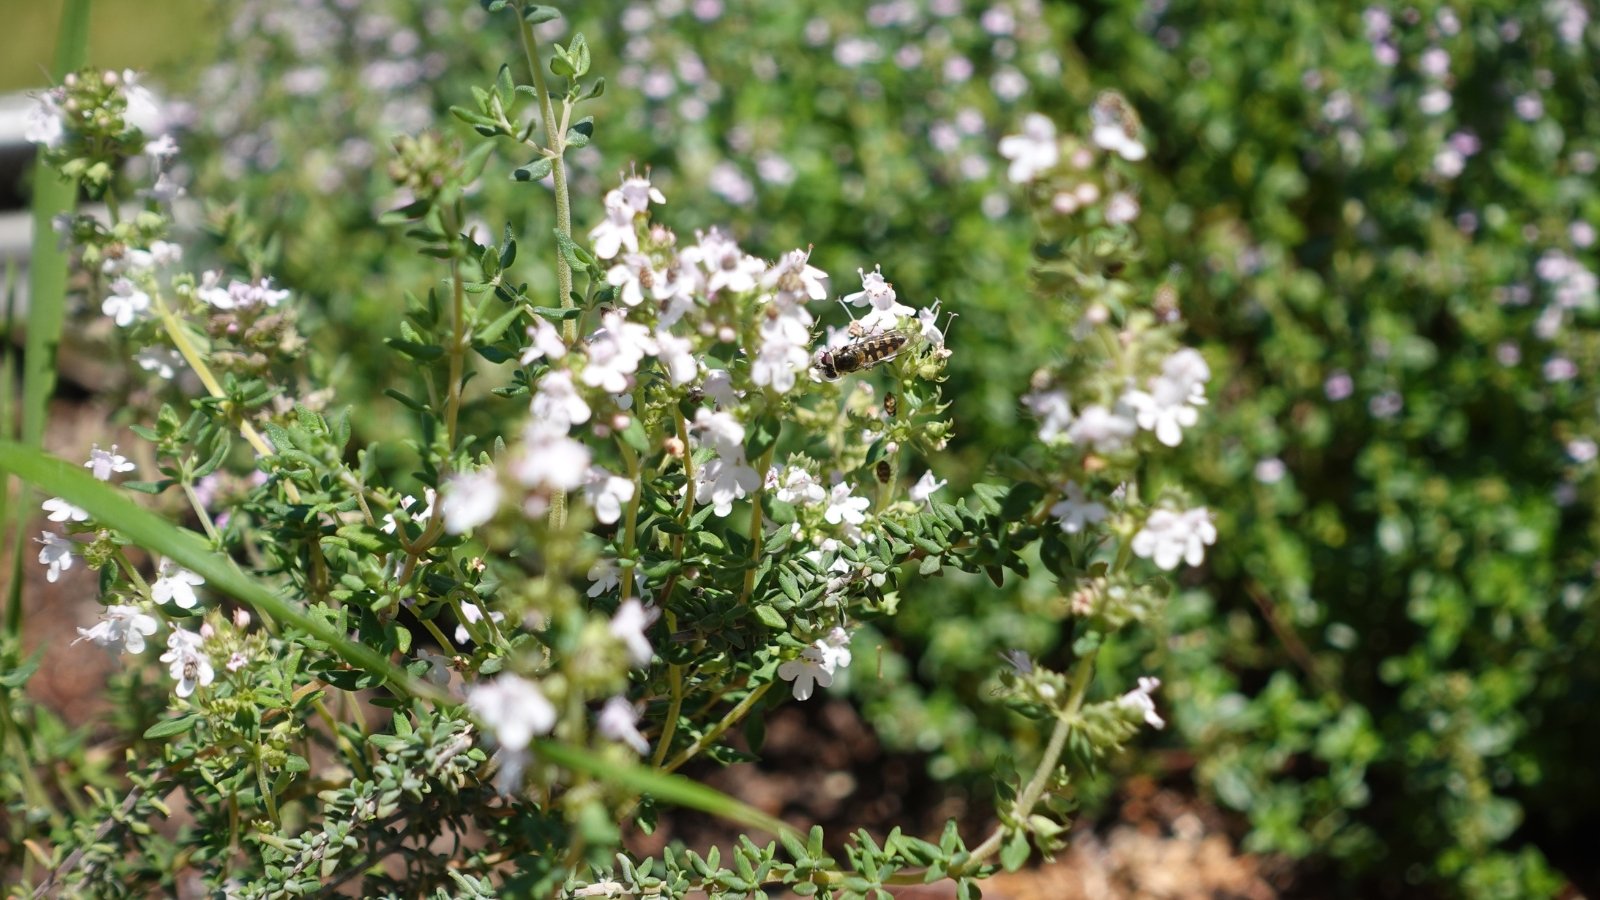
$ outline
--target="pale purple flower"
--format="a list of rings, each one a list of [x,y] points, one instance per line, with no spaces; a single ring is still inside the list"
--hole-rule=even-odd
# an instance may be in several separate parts
[[[597,731],[601,736],[627,745],[642,755],[648,752],[649,744],[637,728],[638,711],[625,697],[617,696],[609,699],[598,715],[596,722]]]
[[[1011,161],[1007,172],[1009,181],[1019,184],[1030,183],[1040,174],[1056,166],[1061,157],[1054,123],[1047,117],[1038,113],[1032,113],[1024,118],[1021,133],[1004,137],[999,141],[998,150],[1001,156]]]
[[[944,487],[949,482],[944,479],[936,480],[933,472],[929,469],[921,476],[917,482],[910,487],[908,492],[911,500],[916,503],[929,504],[933,494]]]
[[[707,293],[714,294],[724,290],[736,293],[753,291],[768,268],[766,263],[759,258],[745,254],[734,241],[714,227],[708,231],[697,235],[697,243],[684,249],[680,256],[684,263],[699,267],[706,273],[705,288]]]
[[[146,645],[145,638],[154,634],[158,626],[157,619],[141,611],[138,607],[126,605],[113,605],[103,610],[99,621],[90,628],[77,628],[79,638],[72,643],[88,639],[101,647],[123,646],[128,653],[137,654],[142,653]]]
[[[642,324],[627,321],[621,312],[615,310],[602,315],[602,328],[596,331],[586,346],[587,360],[582,373],[583,382],[592,387],[597,387],[613,395],[626,393],[631,388],[631,377],[645,356],[658,352],[650,328]]]
[[[857,269],[862,281],[862,290],[842,297],[842,301],[858,307],[870,306],[872,310],[858,322],[869,332],[890,330],[896,327],[901,316],[911,317],[916,315],[916,310],[899,302],[892,284],[886,281],[881,272],[881,267],[875,267],[874,273],[866,273],[861,269]]]
[[[1109,224],[1118,225],[1124,225],[1130,223],[1136,219],[1140,212],[1140,205],[1134,196],[1126,192],[1119,191],[1111,195],[1107,202],[1105,210],[1105,219]]]
[[[632,253],[638,252],[638,236],[634,221],[636,210],[632,208],[620,190],[612,190],[605,195],[604,202],[606,218],[588,233],[595,254],[598,258],[608,260],[614,258],[623,248]]]
[[[493,734],[500,746],[511,753],[517,753],[527,748],[534,736],[548,733],[554,728],[557,718],[556,708],[545,696],[537,685],[515,674],[505,673],[491,682],[476,684],[467,691],[467,706],[484,727]]]
[[[579,393],[571,373],[564,369],[550,369],[542,376],[530,404],[530,412],[534,420],[540,427],[562,432],[570,431],[571,427],[588,421],[591,415],[591,408]]]
[[[1203,561],[1205,545],[1215,544],[1217,532],[1207,508],[1200,507],[1184,511],[1161,509],[1153,511],[1140,531],[1133,536],[1132,551],[1140,557],[1153,560],[1158,567],[1164,570],[1173,570],[1181,560],[1191,566],[1197,566]]]
[[[117,453],[118,445],[113,444],[109,451],[101,450],[96,443],[92,447],[89,460],[85,463],[85,467],[90,469],[95,478],[102,481],[109,481],[113,474],[130,472],[135,470],[136,466],[131,461]]]

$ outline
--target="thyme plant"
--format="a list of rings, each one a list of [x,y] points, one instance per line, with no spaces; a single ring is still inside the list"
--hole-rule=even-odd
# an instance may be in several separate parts
[[[1108,92],[1065,133],[1036,113],[998,147],[1035,217],[1039,323],[1058,331],[1060,350],[1013,392],[1036,422],[1036,442],[966,497],[944,497],[939,454],[955,428],[942,389],[946,361],[960,350],[960,298],[905,298],[869,259],[843,289],[799,247],[764,259],[717,227],[680,237],[650,173],[626,170],[600,200],[569,196],[565,155],[604,134],[584,108],[605,90],[583,36],[543,47],[536,26],[559,15],[548,7],[484,0],[520,51],[454,111],[466,128],[397,137],[385,171],[395,184],[394,251],[433,259],[438,280],[424,291],[395,290],[396,325],[381,343],[412,383],[383,397],[339,397],[319,377],[331,361],[308,359],[294,299],[265,274],[192,270],[173,222],[175,139],[134,114],[148,99],[131,74],[82,71],[40,97],[33,128],[46,162],[104,199],[109,215],[64,221],[88,306],[111,318],[145,388],[128,405],[142,449],[90,447],[85,471],[12,444],[0,464],[51,493],[37,558],[52,581],[79,563],[98,571],[103,615],[81,638],[125,655],[126,671],[111,684],[123,710],[100,772],[52,764],[20,672],[4,681],[8,732],[25,750],[3,763],[17,784],[9,862],[29,888],[109,895],[196,883],[221,896],[282,897],[354,888],[367,896],[765,896],[770,889],[837,898],[885,897],[887,885],[953,879],[968,898],[984,876],[1064,846],[1076,786],[1159,717],[1154,677],[1115,686],[1096,680],[1097,653],[1121,631],[1160,616],[1174,569],[1200,564],[1217,531],[1164,467],[1206,403],[1207,361],[1182,343],[1177,290],[1140,270],[1134,227],[1145,138],[1133,109]],[[675,773],[697,757],[729,762],[759,753],[763,714],[849,677],[857,629],[896,614],[903,585],[955,571],[1048,582],[1056,600],[1039,613],[1071,624],[1072,664],[1056,672],[1016,652],[996,661],[995,702],[1049,724],[1045,745],[995,765],[1016,772],[997,801],[998,825],[986,836],[853,833],[834,856],[819,828],[803,833]],[[683,804],[732,818],[748,831],[735,845],[702,855],[676,847],[648,860],[618,852],[626,829],[652,829],[662,804]],[[529,203],[555,203],[554,233],[527,234],[474,222],[474,185],[492,177],[526,182]],[[353,403],[384,404],[411,422],[407,440],[354,446],[346,413]],[[555,297],[528,290],[529,270],[554,270]],[[142,492],[160,518],[127,501]]]

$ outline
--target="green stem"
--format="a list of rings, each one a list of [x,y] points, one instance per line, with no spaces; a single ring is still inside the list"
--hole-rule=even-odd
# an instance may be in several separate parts
[[[664,772],[672,772],[679,768],[717,740],[730,728],[744,717],[756,703],[760,701],[772,686],[773,682],[766,682],[755,688],[721,720],[663,768]]]
[[[749,602],[754,590],[757,570],[761,556],[764,533],[763,522],[763,499],[765,494],[766,474],[771,465],[776,447],[776,439],[763,455],[756,470],[761,484],[753,496],[749,534],[751,545],[751,565],[746,570],[740,601],[741,606]]]
[[[573,306],[572,294],[573,274],[562,244],[572,239],[570,200],[564,164],[565,137],[558,127],[546,80],[539,60],[533,28],[518,8],[519,36],[534,83],[553,167],[552,171],[556,208],[556,227],[561,239],[557,248],[557,275],[560,306],[565,310]],[[550,500],[549,521],[552,528],[559,529],[565,525],[567,500],[565,491],[557,491]],[[569,348],[577,342],[577,322],[569,318],[562,322],[563,339]]]

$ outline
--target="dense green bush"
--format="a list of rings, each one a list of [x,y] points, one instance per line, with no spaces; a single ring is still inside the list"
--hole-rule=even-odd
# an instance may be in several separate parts
[[[881,261],[903,296],[960,302],[950,380],[960,484],[976,481],[991,462],[979,448],[1018,444],[1034,427],[1015,405],[1041,352],[1073,359],[1072,342],[1034,327],[1027,223],[993,148],[1033,110],[1075,116],[1106,86],[1124,91],[1145,123],[1152,157],[1140,189],[1142,248],[1217,373],[1213,425],[1195,436],[1191,479],[1221,516],[1211,586],[1184,594],[1159,645],[1118,647],[1102,661],[1125,667],[1160,659],[1179,704],[1172,741],[1195,750],[1197,783],[1250,821],[1249,848],[1307,857],[1351,880],[1351,894],[1430,887],[1461,896],[1536,896],[1597,873],[1572,835],[1593,831],[1600,790],[1589,764],[1597,729],[1586,714],[1600,678],[1595,617],[1596,292],[1594,274],[1600,103],[1596,28],[1579,2],[1343,7],[1304,3],[1027,3],[702,3],[592,4],[579,19],[618,82],[591,107],[607,159],[575,153],[574,193],[597,197],[618,158],[658,168],[682,231],[742,215],[741,243],[770,257],[816,234],[829,236],[813,262],[835,273]],[[387,334],[397,300],[376,224],[390,135],[471,97],[458,76],[504,54],[506,35],[430,4],[391,3],[346,18],[316,4],[240,4],[210,75],[197,114],[215,153],[197,164],[199,195],[242,194],[235,216],[213,216],[224,247],[322,302],[313,339],[331,348]],[[1021,646],[1049,660],[1060,639],[1025,611],[1050,595],[999,604],[987,579],[917,590],[883,639],[885,671],[915,670],[918,684],[856,678],[849,686],[887,740],[930,753],[937,776],[981,779],[1000,746],[968,727],[998,649]],[[547,233],[552,222],[505,178],[484,178],[485,232]],[[391,375],[358,352],[345,358],[345,394],[374,393]],[[381,433],[383,416],[368,412],[357,427]]]

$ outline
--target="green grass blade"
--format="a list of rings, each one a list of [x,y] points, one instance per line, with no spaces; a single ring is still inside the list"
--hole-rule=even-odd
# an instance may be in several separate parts
[[[748,827],[766,831],[776,836],[788,833],[803,841],[804,837],[785,823],[714,789],[679,775],[660,772],[644,766],[622,766],[582,749],[550,741],[536,741],[533,746],[535,752],[560,766],[585,773],[605,782],[621,785],[641,794],[648,794],[657,800],[705,812]]]
[[[68,252],[61,247],[53,227],[55,217],[75,207],[77,182],[63,179],[50,167],[39,165],[34,169],[32,210],[33,232],[29,274],[30,285],[24,373],[23,442],[39,446],[56,378],[56,354],[64,319],[68,263]],[[87,63],[90,0],[67,0],[63,9],[53,76],[58,80]]]
[[[414,679],[383,655],[346,637],[337,627],[313,617],[239,569],[231,559],[213,549],[203,536],[178,526],[132,502],[118,487],[94,479],[83,467],[18,443],[0,441],[0,469],[88,511],[98,523],[114,529],[137,545],[171,559],[206,578],[206,584],[252,607],[257,613],[300,630],[325,643],[334,654],[362,670],[385,677],[396,692],[446,703],[457,703],[432,685]]]
[[[10,502],[11,478],[0,476],[0,541],[4,541],[7,535],[11,536],[11,562],[5,600],[5,633],[14,639],[20,635],[22,619],[22,556],[25,546],[26,506],[20,503],[13,507]],[[17,282],[17,268],[14,260],[8,260],[5,273],[5,309],[0,336],[0,440],[14,440],[16,423],[13,340],[15,333],[15,306]]]

